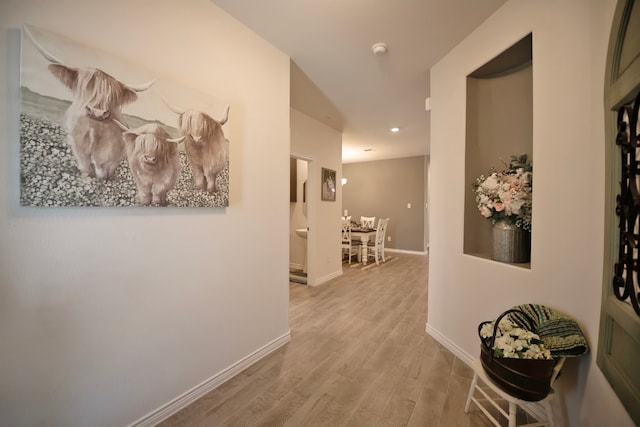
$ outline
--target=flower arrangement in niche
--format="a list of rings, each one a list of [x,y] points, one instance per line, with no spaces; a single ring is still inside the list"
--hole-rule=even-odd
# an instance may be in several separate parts
[[[528,330],[521,328],[506,317],[500,320],[496,333],[496,337],[493,348],[494,357],[505,358],[534,359],[551,360],[552,358],[550,351],[544,347],[542,341],[538,335]],[[488,322],[483,324],[479,332],[482,339],[491,340],[494,330],[494,322]]]
[[[491,220],[494,225],[497,221],[506,220],[527,231],[531,231],[532,191],[532,164],[528,162],[527,153],[519,156],[512,156],[508,164],[503,160],[505,167],[504,171],[498,172],[492,167],[487,174],[479,176],[473,184],[477,205],[481,215]]]

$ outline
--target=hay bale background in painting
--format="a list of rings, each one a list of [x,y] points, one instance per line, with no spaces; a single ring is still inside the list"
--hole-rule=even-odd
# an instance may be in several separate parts
[[[67,130],[65,126],[65,113],[71,103],[71,94],[47,69],[49,63],[35,48],[27,37],[23,37],[21,88],[22,106],[20,121],[20,204],[27,206],[139,206],[136,197],[136,185],[130,171],[126,156],[121,160],[112,179],[102,180],[81,174],[67,139]],[[225,103],[216,99],[173,83],[156,79],[153,89],[138,93],[138,100],[123,107],[123,116],[128,126],[133,129],[146,123],[160,124],[172,137],[180,135],[176,128],[178,116],[169,110],[162,101],[161,94],[180,106],[205,112],[215,118],[224,110]],[[112,56],[100,53],[43,30],[29,26],[37,41],[62,61],[71,66],[90,63],[115,77],[136,81],[149,80],[149,72]],[[174,188],[168,194],[168,206],[185,207],[227,207],[229,199],[229,161],[216,180],[218,192],[210,193],[194,189],[192,175],[183,146],[179,145],[180,174]],[[227,129],[222,126],[227,138]]]

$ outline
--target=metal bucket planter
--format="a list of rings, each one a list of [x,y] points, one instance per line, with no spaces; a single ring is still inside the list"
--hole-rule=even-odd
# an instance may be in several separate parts
[[[508,221],[498,221],[493,225],[492,234],[493,240],[492,255],[492,259],[498,261],[508,263],[525,263],[530,261],[530,232],[520,228]]]

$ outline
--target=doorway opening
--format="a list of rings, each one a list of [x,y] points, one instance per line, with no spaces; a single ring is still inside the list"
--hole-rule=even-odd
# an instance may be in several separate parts
[[[309,282],[308,265],[309,217],[309,195],[307,194],[309,187],[308,183],[309,171],[309,161],[295,156],[291,156],[290,161],[290,202],[289,259],[289,281],[300,284],[307,285]]]

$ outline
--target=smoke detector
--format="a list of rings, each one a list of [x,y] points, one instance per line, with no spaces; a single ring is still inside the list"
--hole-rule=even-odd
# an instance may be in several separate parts
[[[384,43],[377,43],[373,45],[371,49],[372,49],[373,54],[377,56],[385,54],[387,51],[387,45]]]

